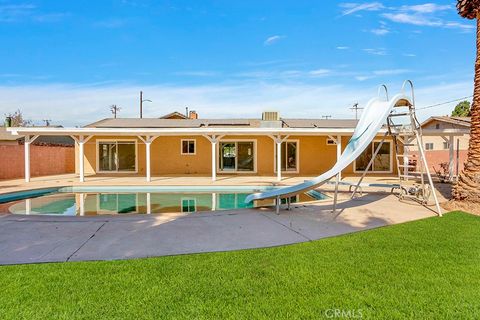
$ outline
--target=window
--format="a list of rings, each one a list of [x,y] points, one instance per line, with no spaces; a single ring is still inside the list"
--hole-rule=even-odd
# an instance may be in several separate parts
[[[184,155],[195,155],[196,151],[196,141],[194,140],[181,140],[181,154]]]
[[[298,157],[297,146],[297,141],[286,141],[282,143],[281,148],[281,170],[284,171],[292,171],[296,172],[297,170]],[[276,157],[275,160],[275,167],[277,163]],[[276,152],[276,147],[275,150]]]
[[[443,149],[449,149],[449,143],[447,142],[443,142]]]
[[[425,143],[425,150],[433,150],[434,148],[434,143]]]
[[[437,123],[435,126],[435,129],[440,129],[440,124]]]
[[[136,171],[136,141],[100,141],[98,144],[98,156],[99,154],[98,162],[99,166],[97,171],[118,172],[131,172]]]
[[[181,199],[181,211],[184,212],[195,212],[196,210],[196,199],[192,198],[183,198],[185,199]]]
[[[239,172],[243,171],[247,172],[251,172],[255,170],[255,169],[254,141],[239,141],[237,142],[220,142],[219,147],[219,169],[222,171],[228,171]]]
[[[337,145],[336,140],[328,138],[327,137],[326,144],[329,145],[336,145],[336,143]]]
[[[384,142],[381,147],[374,160],[372,165],[369,169],[370,172],[391,172],[391,142]],[[355,160],[355,171],[365,171],[372,158],[375,151],[381,143],[376,141],[369,144],[365,151]]]

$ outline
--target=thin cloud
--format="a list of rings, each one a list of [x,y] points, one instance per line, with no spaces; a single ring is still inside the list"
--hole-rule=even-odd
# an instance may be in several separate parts
[[[365,52],[372,55],[383,56],[387,55],[387,52],[385,48],[364,48],[366,49],[361,49]]]
[[[285,38],[285,36],[279,35],[269,36],[264,42],[264,45],[267,46],[268,46],[272,45]]]
[[[452,29],[457,29],[463,32],[469,32],[475,29],[475,25],[471,24],[463,23],[445,20],[442,16],[445,11],[452,11],[456,9],[451,5],[445,5],[432,3],[428,3],[413,5],[404,5],[397,7],[391,6],[387,7],[379,2],[371,2],[367,3],[343,3],[339,5],[343,9],[342,14],[343,16],[350,15],[357,12],[364,11],[381,11],[380,17],[399,24],[408,24],[417,26],[438,27]],[[378,28],[369,30],[373,34],[381,36],[389,33],[388,28]]]
[[[372,29],[371,28],[370,32],[376,35],[381,36],[385,35],[391,32],[390,31],[390,30],[384,27],[380,27],[382,28]]]
[[[344,9],[342,12],[342,16],[350,15],[357,12],[364,11],[376,11],[380,10],[384,8],[383,4],[379,2],[371,2],[369,3],[361,3],[363,4],[355,3],[341,3],[340,6]]]
[[[429,17],[422,15],[403,13],[385,13],[381,16],[391,21],[399,23],[410,24],[420,26],[442,26],[442,22],[440,20]]]
[[[31,21],[41,23],[52,22],[56,22],[61,20],[68,15],[68,13],[48,12],[49,13],[40,12],[37,6],[32,4],[26,3],[21,4],[10,4],[0,5],[0,22],[8,23],[12,23],[26,21]]]
[[[337,46],[336,49],[341,50],[347,50],[351,48],[347,46],[346,46]]]
[[[452,5],[440,5],[432,3],[425,3],[427,4],[415,5],[405,5],[400,7],[400,10],[407,11],[411,11],[419,13],[433,13],[452,9]]]
[[[328,75],[331,73],[331,70],[327,69],[317,69],[309,72],[309,75],[316,77],[320,77]]]
[[[355,79],[359,81],[365,81],[373,78],[373,76],[355,76]]]

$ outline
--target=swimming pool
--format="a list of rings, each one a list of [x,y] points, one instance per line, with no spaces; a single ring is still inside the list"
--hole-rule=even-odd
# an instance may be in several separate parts
[[[273,205],[273,200],[265,200],[247,204],[243,201],[249,194],[276,188],[263,186],[213,187],[139,187],[120,186],[118,187],[69,187],[32,190],[0,195],[0,212],[5,213],[35,215],[59,215],[63,216],[117,214],[152,214],[177,212],[190,213],[196,212],[259,207]],[[324,194],[314,191],[309,192],[292,197],[292,203],[326,199]]]

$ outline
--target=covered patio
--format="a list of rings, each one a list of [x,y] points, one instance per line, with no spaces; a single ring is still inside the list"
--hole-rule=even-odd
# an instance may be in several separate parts
[[[40,136],[62,136],[69,135],[75,140],[77,148],[78,182],[85,182],[85,144],[94,137],[134,137],[140,140],[145,146],[145,169],[144,182],[152,182],[152,154],[151,149],[152,143],[160,137],[179,136],[187,138],[200,137],[207,139],[211,145],[211,172],[210,177],[211,181],[217,181],[218,163],[218,151],[219,143],[225,136],[250,137],[254,136],[271,138],[275,145],[274,153],[276,158],[275,168],[282,168],[282,158],[275,155],[282,153],[282,143],[293,136],[322,136],[328,138],[336,147],[336,156],[339,157],[342,151],[342,137],[349,137],[353,132],[354,128],[313,128],[229,128],[87,128],[45,128],[24,127],[7,129],[14,135],[25,135],[25,182],[30,182],[30,145]],[[282,170],[276,170],[276,181],[282,181]]]

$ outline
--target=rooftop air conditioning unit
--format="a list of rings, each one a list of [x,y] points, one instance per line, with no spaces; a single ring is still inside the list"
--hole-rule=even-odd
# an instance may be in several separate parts
[[[267,121],[276,121],[280,120],[280,117],[278,112],[267,111],[262,113],[262,120]]]

